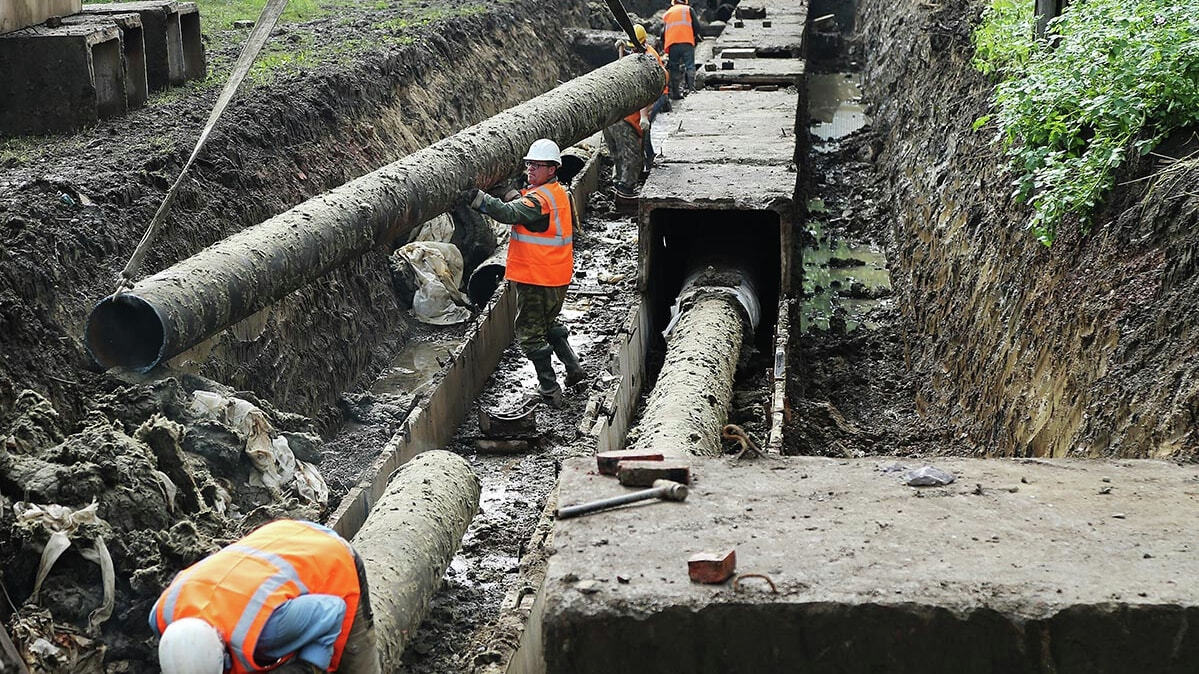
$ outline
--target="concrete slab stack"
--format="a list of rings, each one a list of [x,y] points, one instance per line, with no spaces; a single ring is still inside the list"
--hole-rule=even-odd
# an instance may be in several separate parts
[[[106,15],[103,20],[89,15],[75,15],[63,19],[64,25],[81,26],[111,23],[116,25],[121,32],[126,84],[126,94],[127,108],[131,110],[141,107],[147,101],[149,93],[145,50],[144,33],[140,15],[136,13]]]
[[[175,0],[146,0],[148,1],[104,4],[87,4],[83,6],[83,13],[95,16],[108,16],[133,12],[140,15],[144,31],[148,83],[151,91],[161,90],[172,84],[183,84],[187,79],[188,70],[186,64],[180,6]],[[191,14],[196,7],[190,2],[191,6]],[[194,38],[198,39],[198,31]]]
[[[0,35],[0,132],[7,134],[40,134],[83,127],[104,118],[124,113],[128,108],[125,70],[120,29],[113,23],[106,24],[65,25],[55,28],[35,27]]]

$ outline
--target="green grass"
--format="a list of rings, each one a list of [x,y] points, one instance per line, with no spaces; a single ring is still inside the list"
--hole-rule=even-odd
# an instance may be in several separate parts
[[[1132,155],[1149,153],[1170,133],[1199,123],[1199,0],[1076,0],[1049,26],[1053,44],[1031,42],[1031,0],[994,0],[975,34],[977,68],[1000,77],[996,90],[993,116],[1015,177],[1014,196],[1033,208],[1027,226],[1042,243],[1052,244],[1062,223],[1075,220],[1085,233],[1090,228],[1094,214],[1114,185],[1116,172]]]

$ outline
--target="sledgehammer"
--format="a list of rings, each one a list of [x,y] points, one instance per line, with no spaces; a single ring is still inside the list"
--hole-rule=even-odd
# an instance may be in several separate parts
[[[565,519],[625,504],[656,498],[671,501],[684,501],[688,494],[688,486],[670,480],[660,479],[654,481],[652,488],[586,503],[557,509],[556,514],[557,519]]]

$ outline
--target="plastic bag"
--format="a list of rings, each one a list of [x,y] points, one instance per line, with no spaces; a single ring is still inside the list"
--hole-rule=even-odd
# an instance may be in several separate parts
[[[463,272],[463,257],[453,244],[424,241],[419,241],[404,245],[394,254],[408,263],[415,273],[417,283],[412,310],[415,317],[422,322],[435,325],[448,325],[462,322],[470,319],[469,301],[459,289]]]

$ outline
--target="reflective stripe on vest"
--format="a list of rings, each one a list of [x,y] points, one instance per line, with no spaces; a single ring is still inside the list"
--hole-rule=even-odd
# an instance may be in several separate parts
[[[242,539],[179,573],[156,603],[154,609],[154,627],[160,633],[174,620],[189,617],[202,618],[221,633],[233,658],[232,671],[236,674],[262,670],[253,659],[260,633],[272,612],[287,600],[312,592],[340,596],[346,603],[346,612],[330,664],[333,669],[339,664],[358,605],[360,590],[356,563],[350,545],[330,529],[317,524],[292,520],[280,520],[261,527]]]
[[[689,6],[680,4],[672,7],[663,15],[664,27],[664,48],[668,50],[672,44],[683,43],[694,45],[695,41],[694,31],[691,20],[691,11]]]

